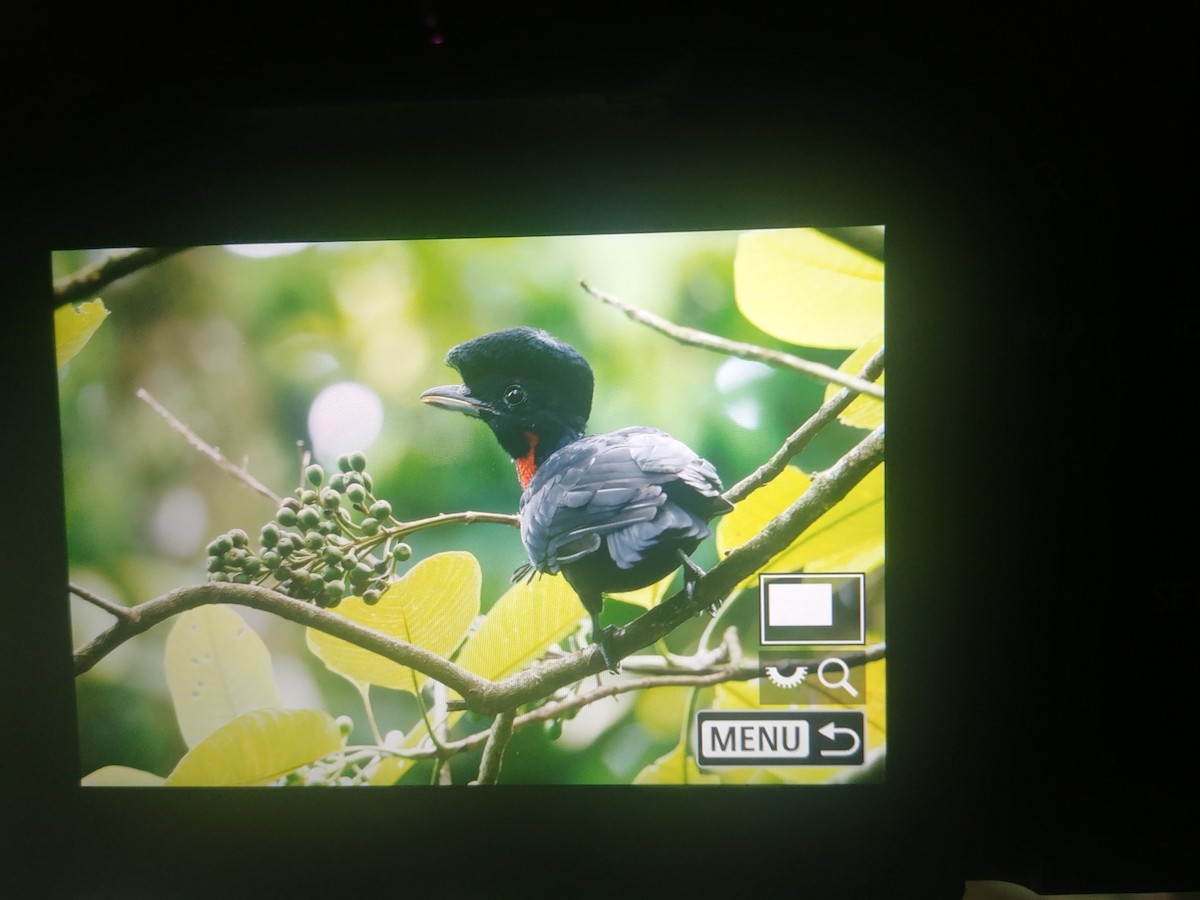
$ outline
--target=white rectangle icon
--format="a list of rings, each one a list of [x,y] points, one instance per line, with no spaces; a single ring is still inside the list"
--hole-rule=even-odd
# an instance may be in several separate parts
[[[815,626],[828,627],[833,625],[833,602],[832,585],[828,583],[767,583],[766,588],[767,625],[774,627]]]

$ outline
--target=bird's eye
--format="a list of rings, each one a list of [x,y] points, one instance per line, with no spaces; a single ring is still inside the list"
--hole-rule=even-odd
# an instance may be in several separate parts
[[[524,388],[518,385],[511,385],[505,391],[503,395],[503,399],[507,406],[511,408],[519,406],[525,402],[527,398],[527,394]]]

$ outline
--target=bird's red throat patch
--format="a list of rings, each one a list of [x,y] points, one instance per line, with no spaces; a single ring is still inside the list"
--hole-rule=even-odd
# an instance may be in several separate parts
[[[527,489],[538,468],[535,459],[535,453],[539,438],[537,434],[526,431],[525,435],[529,443],[529,451],[523,456],[516,458],[515,462],[519,480],[523,489]]]

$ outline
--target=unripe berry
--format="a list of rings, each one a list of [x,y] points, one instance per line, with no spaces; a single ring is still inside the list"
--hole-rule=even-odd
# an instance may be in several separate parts
[[[320,465],[312,464],[305,471],[305,479],[310,485],[317,486],[321,485],[324,480],[324,470]]]
[[[370,514],[377,519],[385,519],[391,516],[392,508],[390,503],[386,500],[381,499],[375,502],[370,508]]]

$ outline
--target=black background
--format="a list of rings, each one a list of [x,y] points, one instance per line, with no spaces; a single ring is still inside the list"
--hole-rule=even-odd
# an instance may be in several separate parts
[[[198,8],[184,20],[125,16],[109,7],[38,6],[3,34],[5,237],[3,253],[4,517],[2,810],[10,896],[311,895],[374,889],[417,896],[675,896],[794,889],[801,896],[957,896],[963,879],[1006,878],[1045,892],[1194,889],[1196,767],[1186,752],[1155,767],[1133,761],[1111,732],[1112,710],[1146,723],[1146,739],[1174,735],[1187,716],[1198,587],[1192,568],[1196,479],[1189,477],[1192,357],[1197,329],[1185,217],[1196,192],[1184,159],[1194,59],[1181,25],[1151,3],[1111,21],[1093,9],[973,10],[968,20],[913,18],[871,3],[838,13],[743,4],[676,17],[630,4],[476,6],[402,3],[357,22]],[[889,781],[886,787],[753,791],[475,790],[342,793],[77,791],[46,250],[52,247],[770,224],[888,224]],[[1154,688],[1128,679],[1121,661],[1146,650],[1145,635],[1156,635]],[[785,843],[761,824],[794,822],[806,837]],[[786,873],[757,864],[772,855],[792,860]]]

